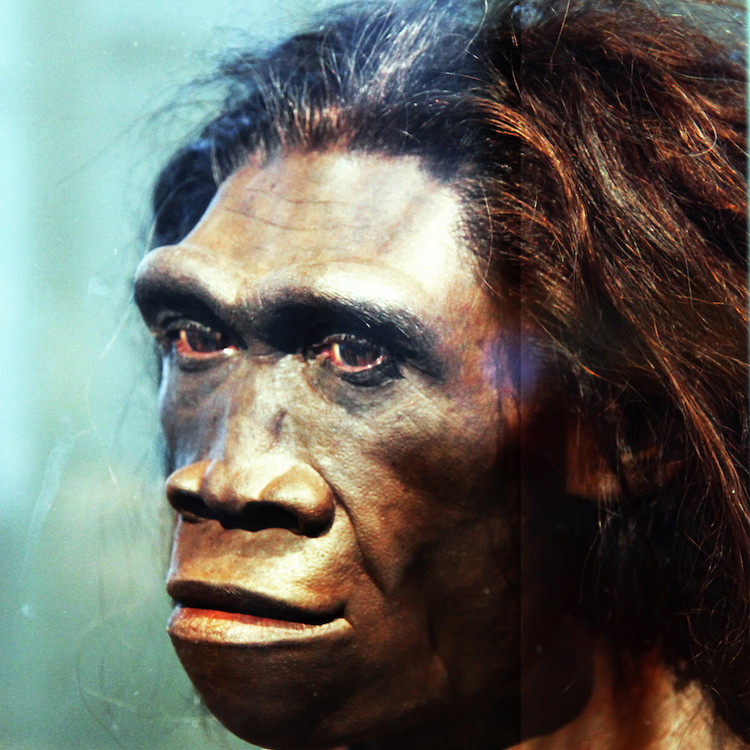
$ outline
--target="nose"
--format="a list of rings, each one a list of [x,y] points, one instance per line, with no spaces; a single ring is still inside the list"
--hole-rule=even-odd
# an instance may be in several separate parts
[[[168,501],[186,521],[193,522],[205,519],[217,520],[226,528],[239,528],[254,532],[272,528],[284,528],[295,534],[313,537],[322,535],[331,524],[335,511],[334,494],[325,479],[312,467],[307,464],[289,460],[283,456],[266,455],[255,459],[252,466],[240,468],[220,459],[192,463],[173,472],[167,479],[166,492]]]

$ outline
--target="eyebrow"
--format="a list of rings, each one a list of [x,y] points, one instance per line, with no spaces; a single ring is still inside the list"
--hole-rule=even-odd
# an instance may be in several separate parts
[[[227,326],[237,330],[249,327],[255,335],[284,351],[294,352],[300,347],[299,332],[305,330],[309,333],[317,328],[330,328],[332,333],[349,329],[372,337],[393,349],[395,355],[410,359],[416,368],[439,380],[445,378],[447,363],[439,353],[438,335],[419,315],[402,306],[333,287],[288,286],[281,290],[262,289],[255,298],[228,304],[215,297],[199,279],[148,276],[137,283],[134,290],[135,299],[147,323],[154,325],[160,312],[172,310],[182,315],[193,316],[208,325]]]

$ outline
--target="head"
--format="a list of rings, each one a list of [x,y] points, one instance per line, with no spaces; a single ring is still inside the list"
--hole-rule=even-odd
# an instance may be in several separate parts
[[[170,628],[180,659],[209,707],[234,733],[268,747],[327,747],[390,735],[405,748],[460,735],[474,747],[496,746],[550,731],[580,711],[588,696],[591,643],[601,637],[626,657],[652,652],[685,680],[698,680],[735,732],[750,725],[746,664],[750,656],[750,552],[746,476],[746,307],[743,69],[725,49],[688,25],[633,4],[583,4],[564,14],[553,5],[501,9],[478,22],[452,8],[368,8],[335,13],[313,32],[292,38],[263,56],[237,55],[220,71],[228,90],[221,113],[165,167],[154,192],[154,248],[139,269],[135,296],[164,351],[161,405],[168,455],[167,497],[179,512],[168,589],[178,603]]]

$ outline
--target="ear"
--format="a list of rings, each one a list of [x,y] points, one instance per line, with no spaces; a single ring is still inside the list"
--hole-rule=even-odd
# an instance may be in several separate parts
[[[628,457],[627,462],[623,461],[620,470],[623,476],[618,476],[618,472],[605,455],[601,442],[597,440],[589,423],[579,416],[571,415],[567,418],[566,431],[566,490],[569,495],[593,500],[599,503],[621,497],[625,485],[636,491],[662,487],[674,478],[685,465],[685,461],[679,457],[669,460],[660,454],[658,445],[653,444]]]
[[[577,415],[569,415],[566,426],[566,490],[568,495],[580,497],[602,502],[619,497],[621,493],[620,481],[593,435],[590,425]]]

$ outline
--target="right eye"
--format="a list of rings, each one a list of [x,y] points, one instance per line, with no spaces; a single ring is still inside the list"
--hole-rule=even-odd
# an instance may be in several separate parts
[[[161,337],[163,347],[166,353],[173,353],[177,360],[186,363],[199,363],[211,361],[234,354],[237,350],[237,346],[233,344],[225,333],[195,321],[176,321],[167,326]]]

